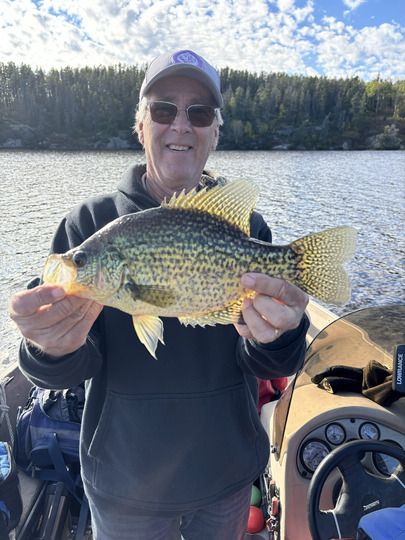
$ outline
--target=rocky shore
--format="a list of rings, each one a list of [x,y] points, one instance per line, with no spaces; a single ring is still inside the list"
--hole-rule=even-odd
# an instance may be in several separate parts
[[[40,130],[27,125],[4,121],[0,123],[0,149],[36,149],[59,150],[122,150],[141,149],[140,144],[130,130],[117,133],[113,135],[98,133],[87,138],[82,134],[75,137],[65,133],[44,134]],[[405,150],[405,139],[400,136],[398,127],[394,124],[384,126],[382,133],[374,133],[360,142],[354,139],[343,138],[332,146],[328,146],[315,140],[312,144],[297,144],[296,137],[298,130],[292,126],[285,126],[275,131],[272,135],[271,140],[262,140],[260,146],[249,148],[231,148],[220,143],[218,149],[258,150]],[[311,129],[315,132],[322,128],[313,125]]]

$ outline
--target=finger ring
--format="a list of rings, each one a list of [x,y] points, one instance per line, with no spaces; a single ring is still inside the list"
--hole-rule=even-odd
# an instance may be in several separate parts
[[[277,340],[280,335],[280,329],[276,328],[277,329],[274,329],[275,340],[276,338]]]

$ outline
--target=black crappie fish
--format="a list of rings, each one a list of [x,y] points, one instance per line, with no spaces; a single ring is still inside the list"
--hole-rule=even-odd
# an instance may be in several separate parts
[[[356,233],[352,227],[339,227],[304,237],[284,246],[276,246],[250,238],[250,217],[259,195],[257,188],[243,180],[220,187],[176,195],[159,207],[119,217],[75,248],[62,255],[53,254],[47,260],[44,271],[44,283],[61,285],[67,293],[92,299],[104,305],[112,306],[132,315],[135,329],[140,340],[154,357],[159,339],[163,344],[163,323],[159,317],[177,317],[183,324],[200,325],[230,324],[241,321],[241,309],[244,298],[255,294],[241,285],[240,278],[245,272],[257,272],[288,280],[321,301],[339,305],[345,303],[350,298],[350,283],[342,265],[355,251]]]

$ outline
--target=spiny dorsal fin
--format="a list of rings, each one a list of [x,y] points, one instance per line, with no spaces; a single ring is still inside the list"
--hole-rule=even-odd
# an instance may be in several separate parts
[[[217,186],[207,191],[205,188],[198,192],[194,189],[187,194],[183,191],[178,195],[175,194],[168,203],[164,200],[162,207],[190,210],[206,213],[221,218],[250,236],[250,219],[251,213],[259,198],[259,191],[257,187],[245,181],[239,180],[228,184],[224,186]]]

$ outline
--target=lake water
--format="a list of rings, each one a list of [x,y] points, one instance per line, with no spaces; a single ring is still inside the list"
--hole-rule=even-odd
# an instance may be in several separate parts
[[[405,190],[405,152],[274,152],[234,152],[213,152],[207,165],[230,179],[247,179],[260,186],[261,196],[257,208],[265,217],[273,232],[273,241],[277,244],[288,243],[303,235],[338,225],[352,225],[358,230],[358,247],[355,257],[346,266],[352,280],[352,298],[346,306],[339,308],[328,306],[338,315],[364,307],[376,305],[405,303],[405,240],[404,224]],[[1,256],[0,281],[0,364],[9,364],[16,360],[19,334],[7,314],[8,301],[13,293],[24,288],[29,280],[41,273],[53,233],[60,220],[71,207],[88,196],[114,190],[122,172],[132,163],[144,161],[143,152],[65,152],[5,151],[0,152],[0,252]]]

